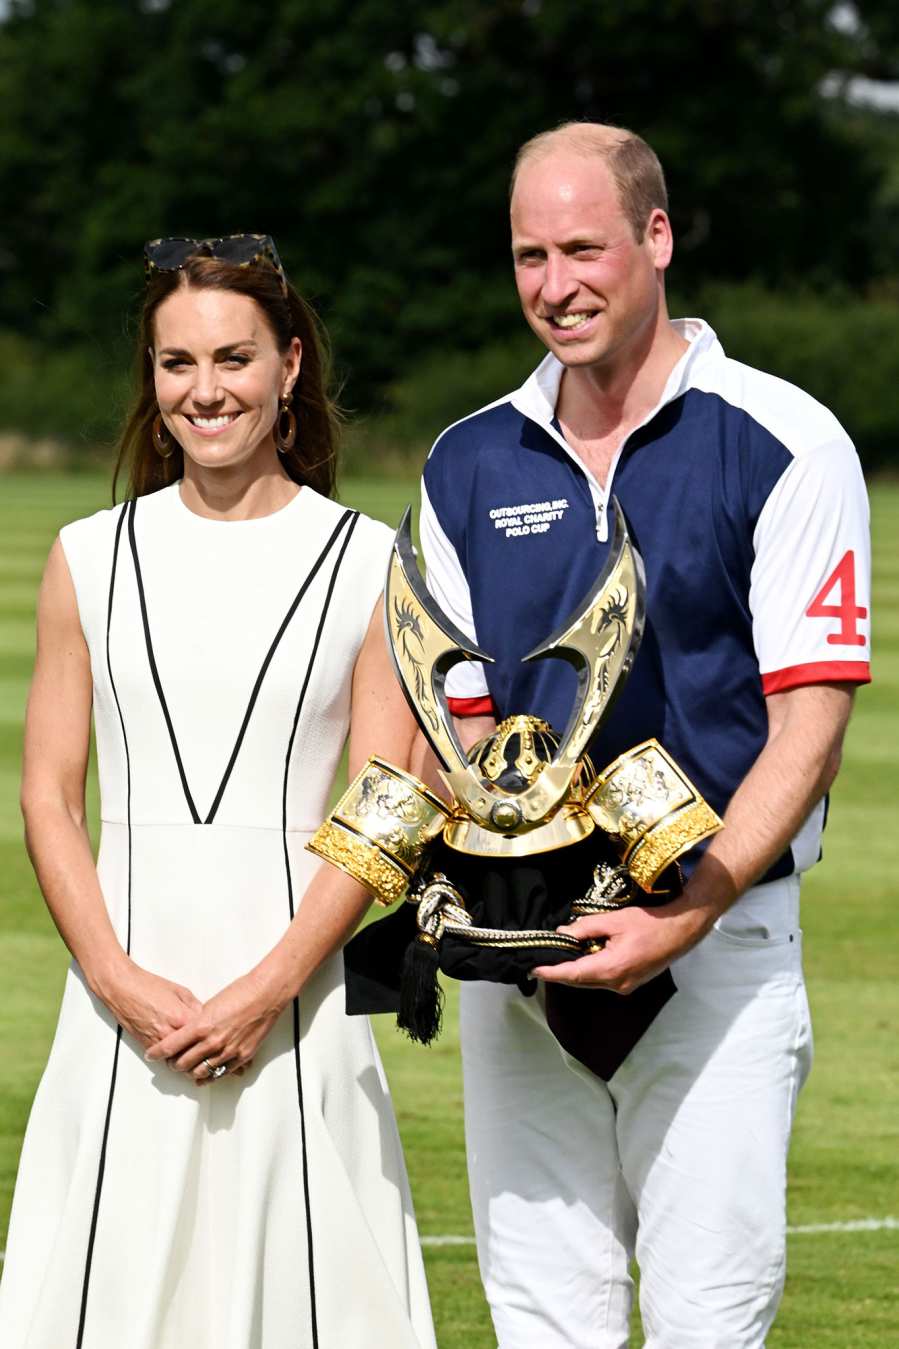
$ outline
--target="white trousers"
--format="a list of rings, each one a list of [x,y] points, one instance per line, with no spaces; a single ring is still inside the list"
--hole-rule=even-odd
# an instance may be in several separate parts
[[[563,1052],[546,1025],[541,991],[531,998],[505,986],[474,982],[462,986],[461,1019],[469,1175],[480,1266],[500,1349],[626,1349],[632,1287],[627,1265],[634,1254],[640,1270],[640,1302],[647,1349],[760,1349],[777,1310],[784,1282],[786,1154],[797,1095],[811,1064],[811,1030],[801,964],[797,877],[749,890],[694,949],[671,966],[677,991],[608,1084]]]

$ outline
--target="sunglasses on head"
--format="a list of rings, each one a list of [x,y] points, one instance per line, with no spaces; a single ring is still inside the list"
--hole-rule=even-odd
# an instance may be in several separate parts
[[[242,267],[269,263],[279,276],[285,296],[287,292],[286,275],[272,236],[261,234],[236,234],[218,238],[197,239],[176,237],[151,240],[144,245],[145,273],[148,279],[154,272],[168,272],[180,270],[194,257],[207,256]]]

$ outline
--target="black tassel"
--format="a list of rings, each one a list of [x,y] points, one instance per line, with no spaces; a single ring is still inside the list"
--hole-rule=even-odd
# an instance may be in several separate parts
[[[439,956],[437,944],[434,939],[422,933],[407,947],[403,968],[397,1026],[406,1032],[410,1038],[427,1046],[441,1033],[442,1025],[444,994],[438,980]]]

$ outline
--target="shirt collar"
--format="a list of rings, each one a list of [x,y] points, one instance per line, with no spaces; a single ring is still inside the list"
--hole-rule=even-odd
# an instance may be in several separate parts
[[[691,387],[696,369],[708,356],[724,356],[715,331],[704,321],[696,317],[671,320],[674,330],[690,344],[671,371],[658,403],[646,420],[650,420],[661,408],[675,399]],[[511,395],[510,401],[519,412],[548,429],[552,428],[564,366],[552,353],[548,353],[523,385]]]

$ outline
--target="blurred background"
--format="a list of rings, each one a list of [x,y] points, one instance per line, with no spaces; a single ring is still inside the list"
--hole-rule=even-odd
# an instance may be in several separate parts
[[[889,0],[850,4],[821,0],[436,0],[266,0],[0,0],[0,463],[78,464],[104,457],[127,398],[130,334],[142,287],[141,244],[149,236],[270,232],[293,280],[318,307],[331,333],[346,406],[354,414],[347,468],[400,474],[414,467],[441,426],[520,382],[536,354],[516,306],[510,272],[506,196],[511,159],[522,140],[566,118],[596,118],[634,127],[654,145],[666,166],[678,247],[671,276],[672,312],[702,314],[717,328],[730,354],[792,379],[829,403],[855,436],[867,469],[898,462],[899,448],[899,7]]]
[[[331,334],[349,421],[342,498],[395,525],[431,442],[443,426],[518,385],[541,354],[518,312],[508,252],[507,179],[517,145],[565,118],[601,118],[635,128],[658,149],[667,171],[678,248],[669,280],[672,313],[707,317],[732,355],[793,380],[834,408],[858,445],[870,482],[874,544],[874,683],[859,694],[824,841],[825,860],[803,884],[804,956],[818,1044],[816,1068],[802,1097],[790,1161],[788,1287],[770,1349],[895,1349],[897,1338],[899,1078],[895,800],[899,797],[899,65],[899,4],[887,0],[433,0],[0,0],[0,471],[0,671],[0,1261],[22,1132],[52,1034],[67,957],[43,906],[23,848],[17,799],[23,713],[34,653],[34,603],[47,550],[60,524],[109,504],[111,448],[127,399],[146,238],[271,232],[295,284],[316,304]],[[384,1017],[376,1029],[396,1102],[425,1250],[441,1349],[487,1349],[495,1343],[479,1282],[465,1179],[455,988],[448,988],[447,1031],[431,1050],[409,1045]],[[94,830],[97,798],[93,767],[87,793]],[[635,1315],[631,1346],[644,1341]]]

